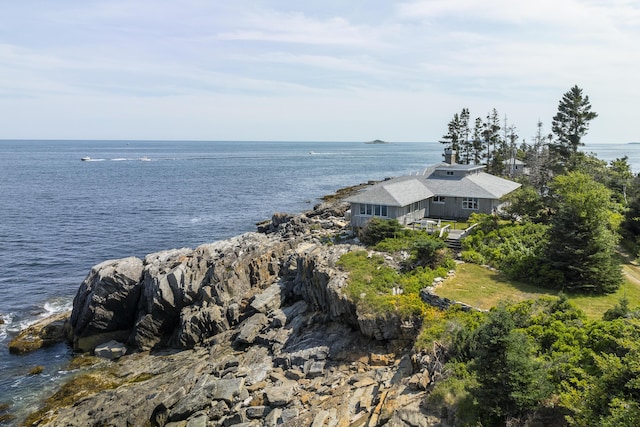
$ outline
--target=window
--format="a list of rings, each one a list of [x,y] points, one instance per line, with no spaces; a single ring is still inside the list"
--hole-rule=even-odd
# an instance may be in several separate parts
[[[443,196],[434,196],[433,199],[433,203],[440,204],[444,204],[445,202],[445,197]]]
[[[446,175],[449,176],[453,176],[454,174],[454,172],[452,171],[446,171]]]
[[[366,215],[370,216],[372,215],[384,217],[388,217],[388,206],[384,205],[361,204],[359,209],[360,215]]]
[[[468,198],[463,198],[462,203],[462,209],[473,210],[478,210],[478,198],[474,198],[466,197]]]

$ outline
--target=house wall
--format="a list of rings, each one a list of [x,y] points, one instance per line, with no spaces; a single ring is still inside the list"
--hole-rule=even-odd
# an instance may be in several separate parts
[[[490,199],[478,199],[478,209],[462,209],[463,198],[457,197],[445,197],[445,203],[436,203],[431,199],[422,201],[419,209],[413,210],[414,205],[399,207],[387,206],[387,216],[380,218],[387,219],[397,219],[400,224],[407,225],[427,217],[434,218],[466,220],[473,213],[482,213],[491,214],[500,204],[500,200]],[[350,221],[352,227],[363,227],[370,219],[377,215],[364,215],[360,214],[360,203],[351,203],[351,217]]]
[[[463,198],[457,197],[445,197],[444,203],[435,203],[432,198],[429,202],[429,217],[447,219],[467,219],[473,213],[485,213],[489,214],[493,212],[494,207],[498,207],[499,201],[491,199],[478,199],[478,209],[463,209]]]
[[[396,208],[397,216],[394,218],[398,219],[399,223],[405,225],[411,224],[413,222],[418,221],[426,217],[426,206],[428,206],[428,201],[423,201],[420,205],[425,207],[413,210],[413,206],[407,206]]]
[[[419,204],[420,208],[413,210],[414,204],[407,206],[400,207],[390,206],[387,207],[387,216],[380,218],[387,219],[397,219],[399,223],[405,225],[422,219],[427,216],[428,206],[428,201],[426,199]],[[363,227],[367,221],[376,216],[374,215],[360,214],[360,203],[352,203],[351,206],[351,220],[350,220],[352,227]]]

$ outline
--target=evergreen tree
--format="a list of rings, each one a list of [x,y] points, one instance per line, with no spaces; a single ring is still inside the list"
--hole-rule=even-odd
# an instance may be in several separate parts
[[[622,232],[631,251],[636,257],[640,252],[640,175],[636,175],[630,182],[626,192],[627,196],[627,207],[622,225]]]
[[[591,111],[591,106],[588,96],[584,95],[582,90],[576,85],[566,92],[559,103],[557,114],[553,117],[552,130],[556,137],[555,142],[550,145],[550,149],[556,157],[558,162],[562,164],[568,160],[571,154],[576,152],[580,146],[583,146],[582,138],[587,132],[589,126],[589,122],[597,117],[597,113]]]
[[[459,151],[459,147],[462,140],[461,129],[462,126],[459,114],[455,112],[453,119],[449,122],[447,126],[448,130],[447,134],[443,135],[440,142],[455,151]]]
[[[442,136],[441,143],[454,150],[460,154],[460,158],[464,161],[465,159],[467,164],[471,155],[471,149],[469,143],[470,128],[469,127],[469,118],[470,116],[468,108],[463,108],[460,114],[455,113],[452,119],[448,124],[446,134]]]
[[[469,124],[470,117],[469,108],[463,108],[460,114],[460,134],[461,138],[460,145],[461,152],[460,153],[460,158],[464,164],[469,164],[473,155],[473,143],[470,139],[470,134],[471,132]]]
[[[517,141],[519,137],[515,132],[517,128],[511,124],[505,131],[505,135],[503,143],[504,151],[504,157],[505,161],[510,163],[507,165],[503,163],[502,172],[508,174],[512,177],[515,175],[514,163],[517,159]],[[505,126],[506,124],[506,115],[505,117]]]
[[[529,170],[527,178],[530,184],[541,194],[545,193],[551,178],[551,172],[549,167],[550,157],[549,155],[548,144],[553,135],[543,135],[543,123],[538,119],[537,126],[537,132],[533,139],[533,143],[525,153],[525,161]]]
[[[478,404],[478,410],[482,418],[482,425],[491,426],[503,426],[511,419],[520,417],[536,407],[549,391],[545,384],[545,377],[540,363],[535,357],[534,347],[523,332],[515,330],[514,320],[506,308],[501,306],[490,312],[487,320],[477,330],[473,343],[475,356],[473,360],[472,368],[476,374],[478,386],[471,391]]]
[[[475,121],[473,133],[473,154],[474,164],[481,164],[484,155],[485,145],[483,139],[483,123],[481,117],[476,117]]]
[[[490,173],[496,173],[494,169],[496,165],[497,149],[501,144],[500,131],[500,119],[497,111],[495,108],[486,116],[486,122],[484,122],[482,135],[487,148],[487,168]]]
[[[579,172],[572,172],[567,175],[560,175],[553,180],[551,188],[557,204],[555,213],[552,219],[548,237],[549,241],[545,262],[563,279],[554,285],[569,291],[584,291],[596,293],[607,293],[615,291],[622,282],[621,268],[614,255],[617,237],[613,230],[616,215],[612,209],[611,192],[602,184],[595,181],[589,176]]]
[[[628,161],[628,156],[624,156],[624,157],[616,159],[610,162],[609,171],[609,181],[608,186],[615,194],[619,195],[620,201],[626,206],[628,203],[627,191],[632,184],[634,176],[631,170],[631,167]]]

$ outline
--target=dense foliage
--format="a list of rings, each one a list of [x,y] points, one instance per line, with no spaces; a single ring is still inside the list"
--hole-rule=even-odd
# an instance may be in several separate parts
[[[541,287],[559,289],[569,292],[613,293],[623,281],[616,249],[619,237],[617,231],[622,217],[612,191],[583,172],[571,172],[565,175],[558,175],[550,184],[546,203],[531,187],[525,187],[519,195],[510,196],[513,202],[506,212],[513,221],[500,221],[496,216],[478,215],[472,218],[480,224],[471,235],[463,241],[463,258],[468,261],[479,261],[493,265],[511,278],[528,282]]]
[[[620,223],[612,207],[612,194],[606,187],[580,172],[573,172],[566,175],[560,175],[552,182],[552,191],[556,196],[557,209],[551,220],[546,255],[545,264],[557,273],[557,282],[549,284],[570,291],[586,291],[598,293],[607,293],[615,291],[622,282],[621,270],[618,262],[614,255],[618,238],[613,229]]]
[[[361,233],[361,241],[369,242],[370,248],[379,253],[371,253],[364,250],[347,253],[340,258],[338,266],[349,272],[349,284],[346,291],[353,300],[358,302],[360,311],[373,313],[396,312],[403,316],[423,315],[428,309],[419,297],[420,289],[431,285],[436,277],[446,276],[450,269],[456,267],[449,251],[442,240],[423,231],[410,230],[400,226],[396,220],[384,220],[374,217]],[[386,260],[382,253],[386,253],[388,257],[399,259],[400,271]]]
[[[366,245],[374,245],[388,238],[402,238],[407,234],[407,230],[399,223],[397,219],[384,219],[377,217],[372,217],[360,231],[359,238]]]
[[[467,261],[479,260],[492,266],[502,271],[510,277],[519,280],[536,282],[540,276],[548,226],[543,224],[538,224],[530,222],[515,223],[508,221],[498,221],[497,217],[489,215],[474,215],[472,219],[480,224],[475,228],[473,233],[463,240],[463,258]]]
[[[437,385],[429,400],[429,404],[455,413],[457,425],[490,426],[519,425],[535,420],[543,424],[582,426],[635,426],[640,414],[640,322],[635,318],[590,321],[564,297],[543,299],[498,307],[488,313],[472,313],[452,312],[424,325],[433,334],[440,333],[440,341],[449,343],[450,360],[447,366],[448,378]]]
[[[561,425],[579,426],[636,426],[640,417],[640,308],[630,308],[626,298],[607,311],[601,320],[590,320],[561,294],[560,298],[552,297],[501,305],[486,313],[455,310],[427,313],[415,347],[426,350],[436,342],[448,349],[446,380],[437,383],[424,407],[439,409],[451,425],[480,426]],[[590,154],[578,151],[591,121],[597,117],[582,89],[574,85],[561,99],[552,123],[552,134],[543,135],[541,121],[531,144],[514,145],[518,137],[505,121],[501,127],[495,110],[470,128],[468,108],[453,117],[441,142],[458,151],[462,163],[486,163],[488,173],[503,173],[503,160],[516,157],[528,165],[528,173],[518,178],[523,184],[522,189],[508,197],[509,206],[500,215],[475,215],[470,220],[478,224],[471,235],[463,240],[462,260],[494,266],[510,277],[544,287],[579,293],[609,293],[617,289],[622,280],[617,251],[621,234],[623,246],[636,258],[640,253],[640,175],[633,175],[626,157],[607,163]]]

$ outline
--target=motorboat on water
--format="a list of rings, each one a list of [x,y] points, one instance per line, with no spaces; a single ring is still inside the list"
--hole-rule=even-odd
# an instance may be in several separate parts
[[[82,157],[81,160],[82,161],[89,161],[92,159],[88,156],[84,156],[86,157]]]

